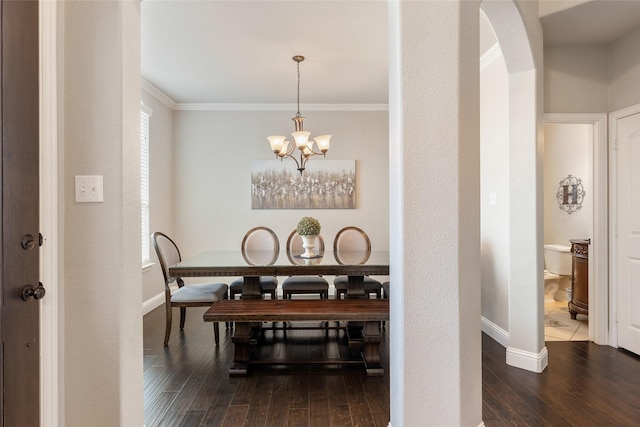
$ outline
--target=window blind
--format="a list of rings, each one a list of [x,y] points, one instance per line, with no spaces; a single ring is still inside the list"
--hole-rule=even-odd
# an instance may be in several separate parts
[[[142,103],[141,108],[140,138],[141,164],[141,233],[142,255],[142,266],[146,265],[150,263],[150,223],[149,219],[150,215],[150,176],[149,153],[150,149],[149,144],[149,124],[152,111]]]

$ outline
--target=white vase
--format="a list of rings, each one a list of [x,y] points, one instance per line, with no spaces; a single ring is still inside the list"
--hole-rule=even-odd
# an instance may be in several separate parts
[[[306,251],[300,255],[303,258],[313,258],[317,256],[317,254],[313,252],[314,246],[315,248],[316,235],[302,235],[301,237],[303,241],[303,247]]]

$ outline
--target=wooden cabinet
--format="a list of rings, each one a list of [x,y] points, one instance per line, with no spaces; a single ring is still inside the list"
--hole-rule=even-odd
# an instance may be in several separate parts
[[[571,244],[572,264],[572,272],[571,299],[568,304],[570,314],[572,319],[576,319],[577,313],[588,315],[588,287],[589,270],[588,266],[589,260],[589,249],[590,239],[577,239],[570,240]]]

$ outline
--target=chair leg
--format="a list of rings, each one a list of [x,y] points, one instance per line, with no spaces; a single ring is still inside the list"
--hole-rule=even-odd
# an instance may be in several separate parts
[[[184,328],[185,321],[186,317],[186,307],[180,307],[180,330],[183,330]]]
[[[171,330],[172,318],[172,308],[170,304],[167,304],[165,309],[166,317],[166,325],[164,342],[164,346],[168,346],[168,343],[170,335]]]
[[[218,346],[219,344],[219,326],[218,322],[214,322],[213,325],[214,331],[214,335],[215,345]]]

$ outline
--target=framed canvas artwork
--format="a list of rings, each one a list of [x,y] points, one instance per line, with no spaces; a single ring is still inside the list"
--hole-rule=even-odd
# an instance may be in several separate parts
[[[252,209],[356,209],[356,179],[355,160],[313,160],[308,163],[302,175],[294,166],[292,162],[277,160],[257,160],[252,162],[251,183],[251,203]]]

